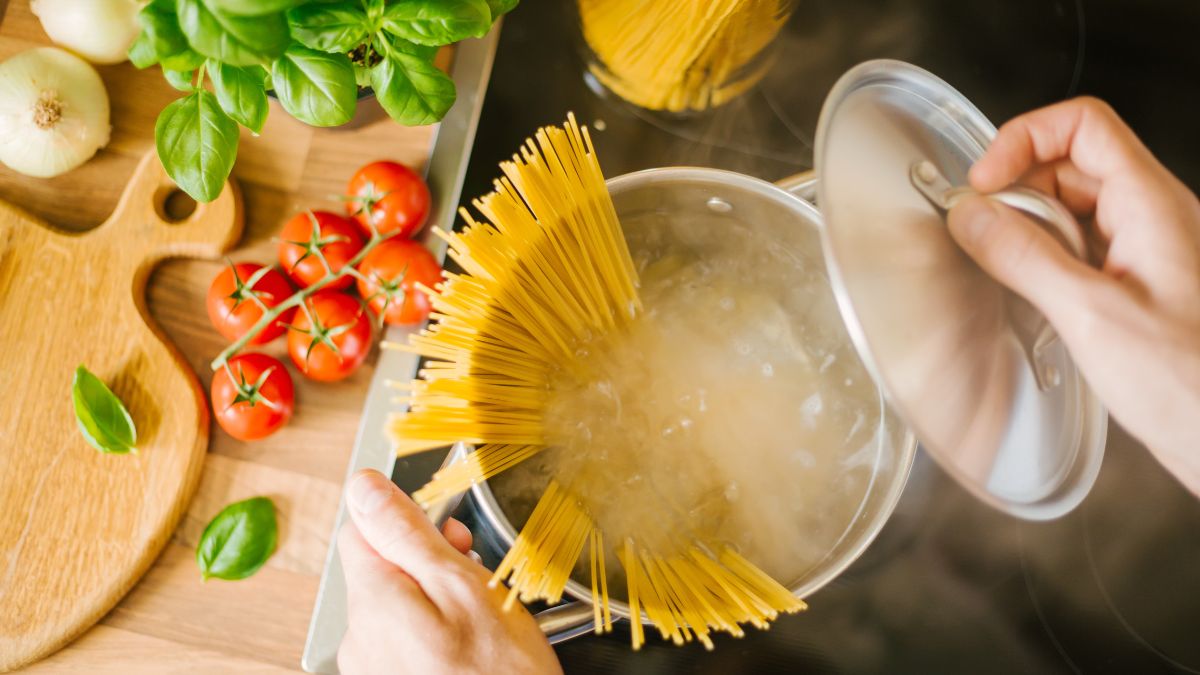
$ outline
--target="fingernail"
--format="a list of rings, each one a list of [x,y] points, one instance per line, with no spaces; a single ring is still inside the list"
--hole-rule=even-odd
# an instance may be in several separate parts
[[[985,230],[997,219],[998,213],[989,199],[982,197],[968,197],[954,207],[951,211],[949,217],[949,226],[959,239],[974,242],[980,240]]]
[[[355,476],[348,489],[348,500],[352,508],[361,513],[367,514],[373,512],[383,505],[390,497],[392,492],[391,483],[377,473],[365,471]]]
[[[482,564],[482,559],[480,554],[473,550],[469,550],[466,556],[477,563]]]

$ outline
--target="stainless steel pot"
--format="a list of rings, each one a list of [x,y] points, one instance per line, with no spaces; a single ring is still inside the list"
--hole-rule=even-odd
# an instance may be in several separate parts
[[[687,217],[688,212],[729,213],[745,222],[786,223],[807,229],[804,234],[811,249],[805,257],[813,264],[824,266],[820,240],[821,217],[814,203],[816,182],[811,172],[797,175],[774,184],[738,173],[706,168],[679,167],[651,169],[616,177],[606,181],[619,217],[656,205],[669,204],[672,216]],[[916,438],[888,410],[880,393],[880,423],[886,427],[880,437],[874,477],[859,507],[859,516],[853,519],[835,546],[815,569],[787,583],[797,597],[806,598],[833,580],[861,555],[886,523],[901,495],[915,454]],[[572,578],[564,592],[574,600],[540,613],[536,618],[553,643],[591,631],[592,605],[590,589]],[[471,489],[482,518],[507,548],[512,545],[518,532],[499,505],[488,483],[479,483]],[[628,604],[613,600],[611,606],[614,616],[630,619]]]

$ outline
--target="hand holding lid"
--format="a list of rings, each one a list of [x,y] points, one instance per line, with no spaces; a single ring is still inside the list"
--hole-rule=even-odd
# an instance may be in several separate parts
[[[1074,366],[1070,356],[1037,310],[992,279],[958,248],[945,226],[945,210],[967,194],[966,172],[995,135],[995,129],[977,109],[944,82],[917,67],[894,61],[872,61],[854,68],[839,81],[825,102],[817,132],[818,200],[826,221],[822,239],[839,309],[869,371],[926,448],[952,476],[986,502],[1011,513],[1036,520],[1063,515],[1081,501],[1094,481],[1103,451],[1107,415]],[[1021,187],[990,196],[1042,219],[1077,256],[1084,252],[1082,236],[1073,218],[1054,200]]]

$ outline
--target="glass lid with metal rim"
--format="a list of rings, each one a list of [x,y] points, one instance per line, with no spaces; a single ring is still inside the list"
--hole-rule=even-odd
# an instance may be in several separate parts
[[[1071,510],[1086,496],[1098,473],[1106,438],[1107,413],[1074,365],[1069,353],[1037,310],[990,278],[959,249],[945,226],[945,209],[965,192],[967,171],[995,135],[995,127],[969,101],[938,77],[904,62],[880,60],[861,64],[843,75],[826,99],[818,125],[815,163],[818,176],[818,202],[824,218],[823,245],[838,305],[859,354],[892,405],[939,464],[959,482],[989,504],[1017,516],[1037,520],[1054,518]],[[1072,217],[1051,198],[1015,188],[991,197],[1033,214],[1079,255],[1083,239]]]

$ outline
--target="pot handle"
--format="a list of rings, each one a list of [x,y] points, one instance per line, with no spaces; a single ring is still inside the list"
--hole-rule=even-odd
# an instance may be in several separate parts
[[[575,600],[538,612],[535,616],[538,625],[552,644],[567,640],[592,630],[593,608],[591,604]],[[427,515],[439,530],[458,507],[467,492],[463,492],[435,504],[426,510]],[[463,442],[454,444],[447,453],[439,471],[460,460],[474,450],[474,446]]]
[[[542,631],[547,637],[552,645],[592,631],[593,627],[594,610],[592,605],[578,600],[573,600],[566,603],[540,611],[534,617]]]
[[[816,190],[817,182],[815,170],[808,170],[776,181],[776,186],[811,205],[816,206]]]
[[[1087,262],[1087,250],[1082,227],[1061,202],[1041,192],[1021,186],[1011,186],[1003,190],[983,196],[1025,213],[1050,233],[1077,259]],[[1044,316],[1025,300],[1013,295],[1010,310],[1015,331],[1040,389],[1045,391],[1060,385],[1061,374],[1055,365],[1046,358],[1048,349],[1058,341],[1058,335]],[[966,197],[980,194],[968,186],[953,187],[930,161],[919,161],[910,166],[910,180],[919,193],[945,218],[947,212]]]

